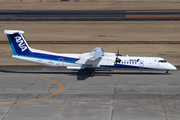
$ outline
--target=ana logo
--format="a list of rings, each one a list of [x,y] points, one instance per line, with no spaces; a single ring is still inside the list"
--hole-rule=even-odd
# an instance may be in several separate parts
[[[129,59],[130,62],[139,62],[141,60],[139,59]]]
[[[141,60],[139,59],[131,59],[127,60],[122,60],[122,62],[139,62]]]
[[[16,41],[17,44],[18,42],[18,45],[21,49],[22,53],[23,52],[27,49],[26,44],[24,44],[22,39],[20,38],[22,37],[17,36],[19,37],[15,37]]]

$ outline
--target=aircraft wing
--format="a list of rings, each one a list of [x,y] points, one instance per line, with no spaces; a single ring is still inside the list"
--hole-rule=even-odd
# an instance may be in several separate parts
[[[90,56],[88,60],[94,61],[101,58],[103,55],[104,57],[104,53],[101,47],[96,47],[90,54]]]

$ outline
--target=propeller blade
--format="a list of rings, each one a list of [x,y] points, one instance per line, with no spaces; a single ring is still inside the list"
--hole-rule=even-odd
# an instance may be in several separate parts
[[[119,54],[119,50],[118,48],[117,55],[118,57]]]
[[[119,48],[116,55],[115,63],[117,67],[117,63],[120,63],[121,61],[122,60],[117,57],[122,55],[119,54]]]

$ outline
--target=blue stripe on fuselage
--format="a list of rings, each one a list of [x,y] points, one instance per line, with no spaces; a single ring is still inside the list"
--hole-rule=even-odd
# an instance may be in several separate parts
[[[53,60],[57,60],[57,62],[60,58],[65,60],[69,60],[76,61],[80,59],[67,57],[54,55],[48,54],[39,53],[35,53],[34,52],[33,57],[46,59]]]
[[[100,65],[100,67],[107,68],[130,68],[135,69],[139,69],[141,68],[138,66],[127,65],[119,64],[115,64],[114,66],[102,65]],[[142,68],[140,69],[153,69],[151,68],[144,67]]]
[[[71,63],[76,63],[74,62],[80,59],[74,58],[61,56],[53,55],[49,54],[37,53],[34,52],[32,56],[27,56],[21,55],[24,57],[34,58],[48,60],[58,61],[59,59],[63,59],[63,61],[69,61],[70,62],[71,60]]]

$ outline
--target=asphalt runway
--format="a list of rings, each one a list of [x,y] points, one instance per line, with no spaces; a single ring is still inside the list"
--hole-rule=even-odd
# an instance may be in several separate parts
[[[99,44],[97,45],[102,44],[180,44],[180,41],[26,41],[30,44]],[[0,44],[9,44],[9,41],[0,41]]]
[[[62,11],[0,11],[0,20],[3,21],[37,21],[41,20],[46,21],[55,21],[59,20],[66,21],[111,21],[130,20],[135,20],[139,21],[144,20],[150,21],[157,20],[155,21],[170,20],[180,20],[180,12],[179,10],[163,11],[142,11],[144,10],[138,11],[133,11],[113,10],[101,10],[103,11],[97,10],[86,11],[74,10],[64,11],[66,10]]]
[[[23,120],[40,120],[38,119],[48,120],[117,120],[121,119],[126,120],[134,119],[132,120],[171,120],[169,119],[180,120],[180,79],[179,81],[180,74],[180,70],[174,71],[170,71],[170,75],[164,75],[164,72],[160,71],[124,71],[120,70],[106,71],[97,71],[94,77],[84,77],[89,72],[81,72],[56,68],[52,69],[35,67],[30,69],[24,65],[24,69],[15,67],[9,68],[1,67],[0,74],[0,119],[5,120],[10,120],[14,119]],[[78,79],[77,75],[81,76],[81,79]]]

